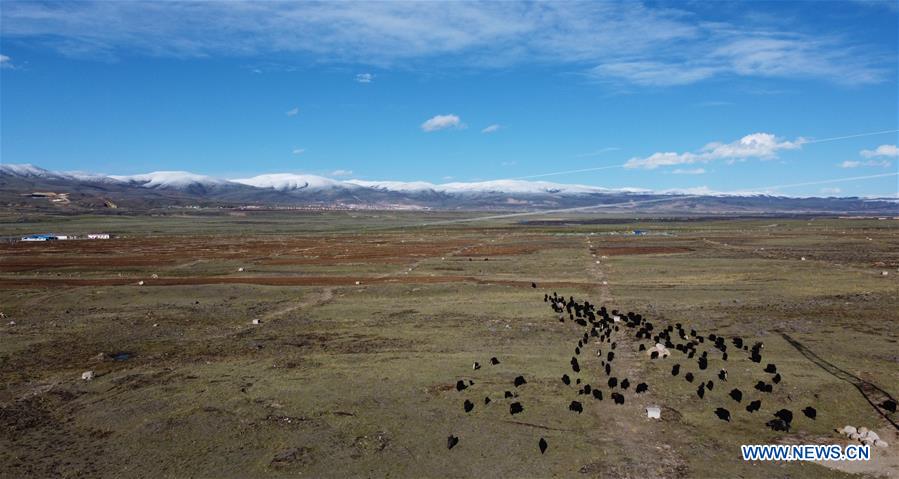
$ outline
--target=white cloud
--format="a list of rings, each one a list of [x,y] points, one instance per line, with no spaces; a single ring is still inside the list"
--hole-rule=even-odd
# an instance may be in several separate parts
[[[497,124],[492,124],[488,126],[481,130],[481,132],[487,134],[496,132],[500,130],[501,129],[501,125]]]
[[[864,150],[860,151],[860,155],[865,158],[882,157],[899,157],[899,148],[895,145],[886,144],[878,146],[875,150]]]
[[[672,171],[672,173],[677,174],[698,175],[706,173],[706,171],[704,168],[684,169],[679,168]]]
[[[284,113],[289,117],[292,117],[298,115],[299,111],[299,107],[295,107]]]
[[[421,129],[426,132],[431,132],[451,128],[465,128],[458,116],[453,114],[448,114],[446,115],[437,115],[429,119],[421,124]]]
[[[859,84],[889,81],[895,76],[894,46],[858,35],[836,33],[801,16],[772,18],[756,15],[751,3],[733,5],[732,23],[705,21],[699,8],[688,2],[646,5],[641,2],[411,2],[121,2],[87,1],[63,3],[6,2],[0,13],[4,38],[17,38],[57,50],[66,55],[108,60],[127,53],[183,58],[225,56],[253,57],[269,54],[303,54],[315,60],[373,65],[414,64],[420,60],[441,57],[447,67],[495,68],[530,63],[578,68],[597,79],[651,86],[682,85],[724,76],[821,79],[838,83]]]
[[[870,167],[882,167],[887,168],[892,165],[891,161],[887,160],[869,160],[865,161],[853,160],[848,160],[838,164],[842,168],[847,168]]]
[[[11,63],[11,59],[10,57],[6,55],[0,54],[0,68],[12,68],[13,64]]]
[[[292,154],[296,155],[300,155],[304,153],[306,150],[302,148],[296,148],[292,150]]]
[[[822,188],[820,189],[820,193],[824,194],[833,195],[838,194],[842,192],[841,188],[836,187],[833,187],[829,188]]]
[[[713,159],[735,159],[756,158],[769,159],[775,157],[777,151],[799,149],[804,142],[801,138],[794,141],[782,141],[772,134],[768,133],[754,133],[743,137],[737,141],[726,144],[714,142],[707,145],[703,148],[703,153],[708,155]]]
[[[754,133],[730,143],[711,142],[697,152],[686,152],[682,153],[670,152],[658,152],[643,158],[636,157],[628,160],[624,166],[630,168],[654,169],[663,166],[669,166],[685,164],[706,163],[717,160],[732,162],[755,158],[764,160],[776,158],[777,151],[799,149],[805,140],[801,138],[793,141],[785,141],[769,133]]]
[[[338,170],[331,171],[330,176],[338,177],[349,176],[353,174],[353,171],[351,170],[338,169]]]
[[[631,158],[625,164],[625,168],[635,168],[654,169],[661,166],[669,166],[683,164],[689,164],[697,161],[698,156],[691,153],[680,154],[673,152],[658,152],[644,158]]]
[[[370,73],[360,73],[355,76],[355,81],[359,83],[370,83],[374,80],[374,75]]]

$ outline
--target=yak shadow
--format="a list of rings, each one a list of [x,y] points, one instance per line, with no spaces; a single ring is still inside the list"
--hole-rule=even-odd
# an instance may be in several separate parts
[[[895,428],[899,431],[899,426],[880,405],[888,399],[895,402],[896,400],[887,392],[878,386],[862,379],[822,358],[799,342],[785,333],[780,333],[784,339],[810,361],[835,377],[850,383],[857,389],[871,406],[885,419]]]

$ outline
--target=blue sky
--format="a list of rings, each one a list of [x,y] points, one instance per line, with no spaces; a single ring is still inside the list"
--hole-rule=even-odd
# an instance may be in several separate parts
[[[338,3],[26,2],[4,1],[0,6],[0,162],[31,163],[50,169],[128,174],[159,170],[185,170],[227,178],[277,172],[304,172],[344,178],[441,182],[513,178],[609,166],[613,168],[539,177],[543,180],[604,186],[730,191],[848,177],[882,175],[897,172],[896,132],[821,142],[815,140],[898,129],[897,58],[899,3],[870,1],[799,3],[782,2],[522,3]],[[896,195],[896,175],[864,180],[786,188],[782,193],[816,195]]]

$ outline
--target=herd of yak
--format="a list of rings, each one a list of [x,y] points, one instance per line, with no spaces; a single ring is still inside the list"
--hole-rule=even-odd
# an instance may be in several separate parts
[[[560,375],[560,381],[578,393],[568,406],[569,412],[581,414],[589,401],[604,401],[604,389],[599,383],[604,384],[609,398],[616,405],[623,405],[632,382],[628,377],[619,378],[615,366],[616,351],[622,336],[631,336],[637,341],[639,352],[651,361],[667,358],[673,363],[670,374],[673,380],[681,380],[697,385],[695,393],[700,400],[705,399],[708,392],[717,389],[727,391],[728,373],[727,369],[709,370],[709,353],[726,362],[733,355],[740,354],[757,364],[762,378],[754,386],[755,392],[731,388],[724,397],[716,395],[717,406],[713,412],[721,421],[728,421],[742,408],[750,415],[761,409],[763,400],[783,380],[775,364],[766,362],[762,368],[763,343],[759,342],[750,345],[740,337],[727,337],[717,334],[700,335],[694,330],[685,330],[681,323],[658,326],[641,315],[630,312],[622,314],[617,310],[608,311],[604,306],[598,308],[588,301],[578,302],[572,297],[566,299],[554,294],[544,294],[544,300],[558,316],[560,322],[573,322],[581,328],[570,361],[570,371]],[[525,405],[519,400],[518,389],[527,383],[526,377],[518,375],[513,381],[509,390],[504,391],[503,398],[509,405],[509,414],[513,416],[524,411]],[[776,411],[765,424],[775,431],[789,431],[795,419],[793,411],[783,408]],[[582,371],[580,359],[590,345],[596,347],[602,370]],[[459,392],[470,392],[475,381],[459,379],[454,388]],[[808,406],[800,411],[807,420],[815,420],[818,414],[814,407]],[[650,390],[650,385],[640,381],[632,388],[633,394],[642,394]],[[470,413],[475,407],[475,402],[466,397],[462,405],[463,412]],[[450,450],[458,444],[459,437],[451,435],[447,439],[447,446]],[[545,453],[549,445],[542,436],[538,442],[539,451]],[[500,364],[499,358],[493,357],[489,360],[491,367]],[[485,406],[493,401],[488,395],[482,401]],[[482,366],[476,361],[472,368],[477,371]]]

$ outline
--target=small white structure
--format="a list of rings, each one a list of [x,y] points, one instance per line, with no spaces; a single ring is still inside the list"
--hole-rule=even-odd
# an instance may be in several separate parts
[[[804,257],[801,257],[801,261],[806,261],[806,257],[802,256]]]
[[[240,272],[244,272],[244,268],[243,267],[239,267],[237,271]]]
[[[151,275],[151,278],[154,279],[158,279],[158,274],[155,274],[155,273]]]
[[[86,371],[82,373],[81,378],[82,380],[89,381],[94,379],[96,374],[92,371]]]
[[[88,234],[86,238],[94,240],[101,239],[110,239],[110,234],[106,233],[91,233],[93,234]]]
[[[355,285],[360,285],[361,283],[361,281],[355,281]]]
[[[646,413],[648,418],[653,419],[661,419],[661,408],[658,406],[648,406],[646,409]]]
[[[253,325],[257,325],[261,324],[261,320],[259,319],[253,319],[252,322]]]
[[[884,276],[888,276],[889,274],[889,272],[887,271],[882,271],[881,275]]]
[[[137,283],[138,286],[142,286],[144,285],[144,281],[142,280]]]

